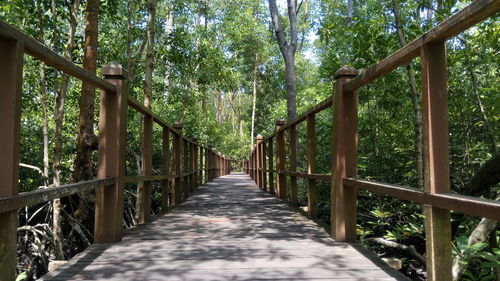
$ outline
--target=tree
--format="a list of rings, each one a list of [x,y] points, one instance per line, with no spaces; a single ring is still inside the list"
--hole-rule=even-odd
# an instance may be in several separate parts
[[[77,152],[74,164],[75,168],[74,179],[75,182],[92,179],[93,175],[93,170],[92,151],[97,148],[97,138],[94,133],[94,125],[95,91],[95,87],[86,82],[82,82],[82,88],[79,100],[79,125],[77,137]],[[86,9],[85,43],[83,64],[83,68],[91,73],[95,74],[97,66],[98,25],[99,19],[100,0],[88,0]]]
[[[290,37],[288,43],[276,2],[276,0],[269,0],[269,7],[273,26],[280,51],[285,62],[285,75],[287,98],[287,110],[288,120],[292,120],[297,117],[296,86],[295,55],[297,48],[297,17],[298,11],[295,0],[287,0],[288,14],[290,30],[289,29]]]

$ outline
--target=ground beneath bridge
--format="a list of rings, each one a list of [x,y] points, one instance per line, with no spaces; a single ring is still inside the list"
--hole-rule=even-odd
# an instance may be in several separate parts
[[[325,231],[272,196],[258,189],[248,176],[240,173],[234,173],[214,180],[198,188],[192,197],[169,213],[159,217],[152,222],[127,231],[122,242],[114,244],[96,244],[74,258],[71,262],[46,276],[45,280],[105,280],[109,281],[176,280],[341,280],[345,281],[376,280],[407,280],[399,272],[392,270],[370,253],[358,246],[345,243],[333,242]]]

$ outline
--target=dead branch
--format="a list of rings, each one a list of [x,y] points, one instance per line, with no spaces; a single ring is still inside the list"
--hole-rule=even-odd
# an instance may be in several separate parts
[[[377,244],[394,249],[395,249],[406,254],[407,254],[415,259],[420,265],[425,267],[426,262],[424,257],[418,253],[413,245],[406,245],[391,241],[381,238],[367,238],[363,241],[374,243]]]
[[[49,180],[48,174],[47,176],[39,167],[32,165],[23,163],[19,163],[19,166],[22,167],[31,169],[36,171],[39,173],[43,180],[46,188],[47,187],[48,187],[50,178]]]

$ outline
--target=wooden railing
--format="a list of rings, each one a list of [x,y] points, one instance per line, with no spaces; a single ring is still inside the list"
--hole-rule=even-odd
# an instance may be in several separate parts
[[[500,0],[477,0],[420,37],[361,73],[350,67],[343,67],[335,73],[334,95],[287,124],[283,119],[276,122],[276,132],[266,138],[258,136],[256,144],[244,164],[244,169],[256,182],[259,187],[274,193],[280,198],[290,200],[291,205],[297,206],[297,178],[308,179],[308,211],[311,218],[316,215],[316,181],[326,181],[331,183],[331,236],[338,241],[356,241],[357,199],[357,189],[363,189],[424,205],[426,240],[426,252],[428,280],[452,280],[451,239],[450,210],[476,216],[500,220],[500,203],[496,201],[454,194],[450,192],[448,148],[447,61],[445,42],[452,37],[481,21],[495,14],[500,8]],[[421,58],[422,75],[424,130],[424,190],[365,180],[357,179],[358,123],[358,95],[359,89],[379,77],[411,61],[417,57]],[[331,134],[332,146],[331,174],[321,175],[315,173],[316,144],[315,139],[315,114],[332,107],[333,113],[332,119],[333,129]],[[307,121],[307,147],[308,173],[300,173],[296,172],[297,135],[296,128],[298,124]],[[289,151],[289,170],[286,169],[286,151]],[[287,176],[290,177],[290,197],[287,193]],[[289,132],[289,146],[286,148],[285,131]],[[272,147],[276,144],[276,156]],[[276,189],[273,183],[276,174]],[[273,169],[274,155],[276,168]]]
[[[190,195],[193,189],[205,182],[230,172],[230,160],[208,147],[199,144],[196,139],[189,139],[183,136],[181,123],[177,123],[171,126],[160,117],[128,95],[126,70],[116,63],[109,63],[102,68],[103,80],[60,56],[42,44],[5,23],[0,20],[0,129],[2,135],[0,145],[0,280],[15,280],[16,271],[17,237],[17,213],[20,208],[78,193],[96,190],[94,242],[99,243],[116,242],[121,240],[123,227],[124,185],[130,182],[142,182],[141,205],[139,211],[139,223],[150,221],[151,205],[151,181],[161,180],[162,189],[162,210],[168,210],[169,205],[177,205]],[[98,179],[18,194],[20,126],[23,62],[24,54],[28,54],[47,64],[71,76],[91,84],[101,90],[99,120],[98,173]],[[126,176],[126,145],[127,111],[129,106],[144,116],[142,176]],[[153,121],[163,128],[162,145],[162,175],[152,174]],[[172,157],[169,150],[170,134],[173,139]],[[169,180],[173,181],[173,189],[169,190]]]

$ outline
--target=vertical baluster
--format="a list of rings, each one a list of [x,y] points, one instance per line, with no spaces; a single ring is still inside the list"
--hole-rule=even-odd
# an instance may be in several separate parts
[[[292,125],[291,125],[289,130],[290,144],[290,171],[295,172],[296,172],[297,164],[297,140],[296,125],[294,124]],[[295,176],[291,176],[290,178],[291,190],[291,205],[295,207],[299,206],[298,205],[297,190],[297,177]]]
[[[182,163],[183,159],[182,154],[183,156],[182,149],[182,134],[183,124],[180,122],[175,122],[174,127],[178,133],[174,134],[173,149],[173,155],[174,175],[175,175],[173,187],[173,194],[172,196],[174,205],[179,205],[182,200]]]
[[[144,117],[143,145],[142,162],[142,176],[152,176],[152,156],[153,142],[152,138],[153,128],[153,120],[151,115],[147,114]],[[142,190],[141,195],[142,196],[141,201],[139,212],[139,223],[145,223],[150,220],[151,204],[151,188],[152,182],[148,180],[141,183]]]
[[[190,168],[190,148],[189,144],[190,144],[187,140],[183,139],[182,138],[183,148],[183,165],[182,172],[184,175],[183,179],[182,196],[182,200],[185,201],[189,195],[190,189],[190,177],[186,174],[189,172]]]
[[[256,150],[255,148],[256,154],[256,182],[258,187],[262,189],[262,182],[261,171],[260,169],[262,168],[261,163],[261,157],[262,153],[261,148],[261,143],[263,138],[262,135],[258,134],[256,137]]]
[[[260,164],[263,170],[262,173],[262,189],[265,191],[267,191],[267,182],[268,172],[264,171],[266,168],[267,161],[266,160],[266,143],[267,142],[263,141],[261,143],[261,156],[262,154],[261,160],[261,164]]]
[[[285,119],[281,119],[276,122],[276,126],[277,136],[276,135],[277,143],[276,156],[277,192],[277,196],[282,199],[287,198],[287,180],[286,175],[282,173],[286,168],[286,147],[285,132],[280,130],[285,123]]]
[[[103,67],[102,73],[107,81],[116,86],[116,92],[108,92],[102,91],[100,97],[99,134],[98,167],[98,178],[115,177],[116,181],[114,185],[96,189],[95,218],[94,242],[99,243],[117,242],[121,240],[122,235],[124,186],[125,166],[126,133],[127,123],[127,105],[128,101],[126,80],[128,75],[125,69],[120,65],[116,63],[109,63]]]
[[[163,127],[162,138],[162,174],[168,177],[170,176],[170,157],[169,144],[170,146],[169,139],[169,130],[167,127]],[[169,204],[169,178],[161,181],[161,188],[162,196],[161,207],[162,211],[167,211]]]
[[[211,181],[210,180],[210,175],[209,177],[210,169],[209,171],[210,165],[210,161],[209,163],[210,156],[210,152],[207,143],[207,148],[205,148],[205,168],[204,166],[205,170],[204,172],[205,178],[205,182]]]
[[[272,195],[275,191],[274,186],[274,176],[273,169],[274,171],[273,164],[274,163],[273,156],[274,153],[273,148],[273,144],[274,138],[269,138],[268,152],[268,170],[270,171],[269,174],[269,191]]]
[[[16,195],[18,191],[20,126],[22,86],[22,79],[24,51],[24,47],[22,43],[15,41],[0,39],[0,60],[2,63],[0,67],[0,104],[0,130],[2,133],[0,140],[0,173],[0,197],[7,197]],[[17,210],[8,212],[0,213],[0,280],[15,280],[16,272],[17,236]]]
[[[307,153],[308,173],[312,174],[316,172],[316,122],[314,113],[307,116]],[[308,215],[310,219],[316,218],[317,199],[316,188],[316,180],[312,179],[308,179]]]
[[[199,170],[197,175],[198,183],[199,186],[203,184],[203,169],[205,168],[204,165],[204,150],[203,146],[199,145],[199,149],[198,153],[199,157],[199,161],[198,168]]]
[[[428,43],[421,48],[423,102],[424,132],[424,192],[431,194],[446,193],[450,192],[449,173],[448,120],[447,70],[446,46],[444,42]],[[440,208],[424,205],[426,240],[426,252],[428,280],[452,280],[451,239],[450,211]]]
[[[193,192],[195,188],[197,183],[196,176],[195,168],[197,165],[197,159],[195,147],[195,143],[190,143],[190,172],[194,172],[190,176],[190,189],[191,193]],[[195,142],[197,141],[196,138],[192,140]]]
[[[335,73],[336,82],[335,87],[333,105],[333,134],[332,139],[333,143],[332,160],[332,202],[332,235],[336,241],[356,241],[356,207],[357,191],[355,188],[343,186],[343,177],[356,177],[358,130],[358,90],[350,91],[344,90],[342,85],[348,82],[357,75],[357,71],[353,67],[344,66]]]

